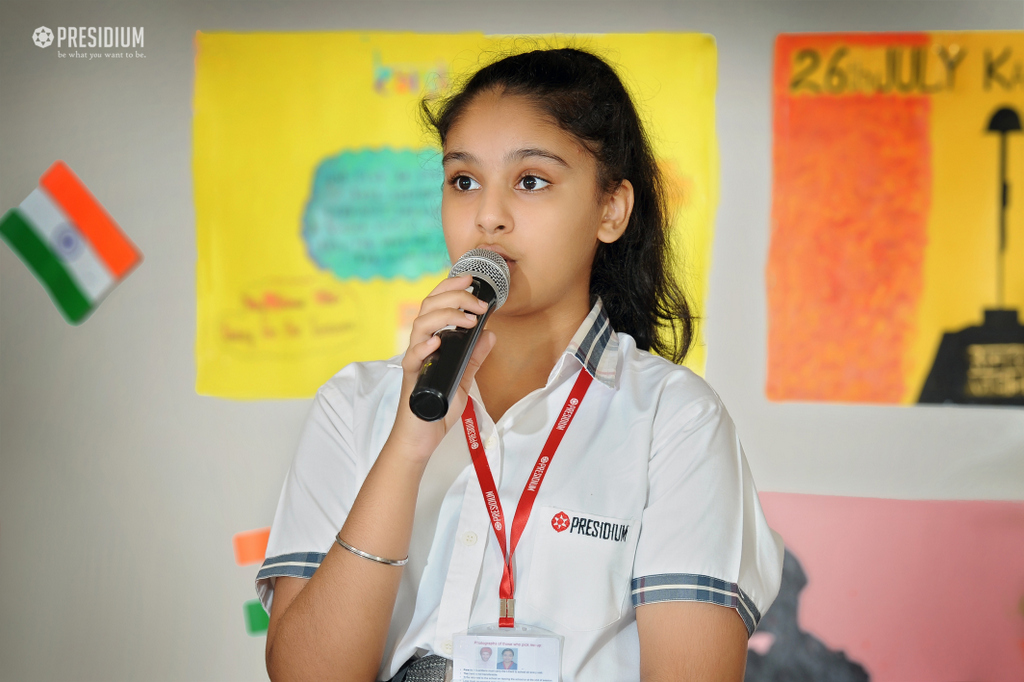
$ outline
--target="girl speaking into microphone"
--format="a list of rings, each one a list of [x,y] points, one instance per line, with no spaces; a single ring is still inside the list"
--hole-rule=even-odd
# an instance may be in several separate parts
[[[659,170],[636,110],[615,71],[601,58],[576,48],[517,53],[480,69],[456,94],[423,105],[443,151],[442,225],[451,260],[473,249],[487,249],[506,261],[511,278],[507,301],[490,315],[445,417],[431,423],[414,416],[408,403],[423,361],[440,346],[438,329],[474,327],[487,306],[469,293],[470,275],[444,279],[423,301],[403,358],[349,364],[319,388],[282,492],[256,589],[270,616],[265,655],[272,680],[369,680],[524,679],[575,681],[742,680],[749,636],[779,591],[784,546],[765,521],[734,425],[718,396],[703,379],[679,364],[692,343],[694,322],[670,262],[668,218]],[[488,671],[479,670],[483,649],[504,652]]]

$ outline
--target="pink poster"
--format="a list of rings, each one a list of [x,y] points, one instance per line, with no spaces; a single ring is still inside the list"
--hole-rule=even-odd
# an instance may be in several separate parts
[[[1024,672],[1024,503],[990,501],[914,501],[762,492],[760,498],[770,525],[783,536],[788,550],[782,592],[751,640],[746,681],[780,679],[833,681],[867,679],[877,682],[951,682],[958,681],[1021,682]]]

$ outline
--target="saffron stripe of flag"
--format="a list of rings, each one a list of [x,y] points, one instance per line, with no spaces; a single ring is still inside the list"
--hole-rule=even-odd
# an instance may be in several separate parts
[[[88,239],[107,265],[114,278],[121,279],[140,259],[140,254],[85,186],[63,161],[58,160],[40,177],[40,185],[61,207],[82,234]]]
[[[8,211],[0,222],[0,234],[36,275],[67,320],[76,325],[88,316],[111,290],[141,259],[141,255],[84,185],[62,161],[56,161],[40,180],[40,187],[35,190],[15,209]]]

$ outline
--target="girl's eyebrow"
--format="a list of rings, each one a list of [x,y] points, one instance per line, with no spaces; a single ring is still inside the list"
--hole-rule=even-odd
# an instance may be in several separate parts
[[[476,162],[476,158],[467,152],[456,151],[454,152],[449,152],[444,155],[442,159],[442,166],[446,166],[451,162],[459,161],[468,163],[472,163]]]
[[[510,163],[532,157],[538,157],[550,160],[564,167],[569,168],[569,164],[557,154],[541,148],[523,148],[510,152],[505,155],[505,163]],[[442,161],[442,166],[446,166],[452,162],[478,163],[478,161],[475,156],[467,152],[461,151],[454,151],[444,154]]]
[[[547,159],[555,162],[564,167],[569,168],[569,164],[562,158],[550,151],[540,148],[526,148],[517,150],[506,155],[505,159],[506,163],[516,161],[520,161],[530,157],[538,157]]]

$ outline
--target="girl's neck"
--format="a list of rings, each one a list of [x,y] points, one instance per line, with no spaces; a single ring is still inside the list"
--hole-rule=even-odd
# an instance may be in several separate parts
[[[531,392],[545,385],[552,369],[589,312],[589,292],[583,297],[577,296],[556,306],[525,315],[493,316],[486,327],[496,333],[498,340],[475,377],[488,414],[496,423],[512,405]]]

